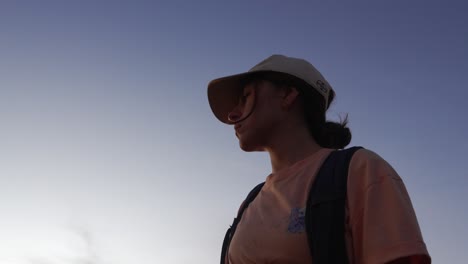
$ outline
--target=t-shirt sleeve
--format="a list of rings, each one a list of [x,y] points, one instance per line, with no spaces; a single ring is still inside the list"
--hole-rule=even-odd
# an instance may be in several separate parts
[[[412,263],[430,263],[430,258],[425,245],[410,198],[401,178],[389,164],[379,156],[371,151],[363,149],[356,152],[351,161],[348,176],[348,225],[351,234],[353,262],[361,264],[387,263],[402,258],[407,258]]]

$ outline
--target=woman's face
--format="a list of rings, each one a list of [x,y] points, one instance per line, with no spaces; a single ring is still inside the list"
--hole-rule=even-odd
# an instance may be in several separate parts
[[[270,82],[266,81],[257,81],[246,85],[239,99],[239,103],[229,114],[229,119],[234,125],[235,133],[239,140],[240,147],[245,151],[264,151],[271,143],[271,136],[274,132],[277,126],[279,126],[284,115],[284,111],[282,111],[282,103],[284,96],[280,89]]]

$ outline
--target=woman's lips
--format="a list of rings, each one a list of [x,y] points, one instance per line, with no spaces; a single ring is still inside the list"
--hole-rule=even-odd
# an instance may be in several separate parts
[[[242,126],[240,124],[236,124],[234,127],[236,134],[236,135],[240,133],[240,130]]]

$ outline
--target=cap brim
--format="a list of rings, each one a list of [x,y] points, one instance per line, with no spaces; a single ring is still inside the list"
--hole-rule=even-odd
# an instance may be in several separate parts
[[[223,123],[230,124],[228,117],[229,112],[238,104],[239,97],[242,92],[243,85],[245,84],[245,79],[254,74],[256,72],[247,72],[245,73],[237,74],[212,80],[208,85],[208,98],[210,106],[215,116]]]
[[[239,74],[219,78],[211,81],[208,85],[208,98],[210,106],[215,116],[222,122],[228,124],[233,124],[228,119],[229,112],[233,110],[238,103],[239,97],[243,91],[242,89],[250,79],[253,79],[259,76],[266,77],[269,73],[268,78],[271,79],[275,76],[275,80],[289,83],[297,85],[297,87],[305,87],[309,86],[314,89],[312,86],[296,76],[287,73],[268,70],[262,70],[258,71],[251,71]]]

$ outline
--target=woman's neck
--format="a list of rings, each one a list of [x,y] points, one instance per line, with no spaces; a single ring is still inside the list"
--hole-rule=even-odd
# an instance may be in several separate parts
[[[289,167],[297,162],[306,158],[310,156],[319,151],[322,147],[317,144],[308,130],[299,130],[295,132],[290,130],[288,133],[281,133],[279,138],[278,136],[274,141],[276,143],[267,149],[270,156],[272,171],[274,173]]]

